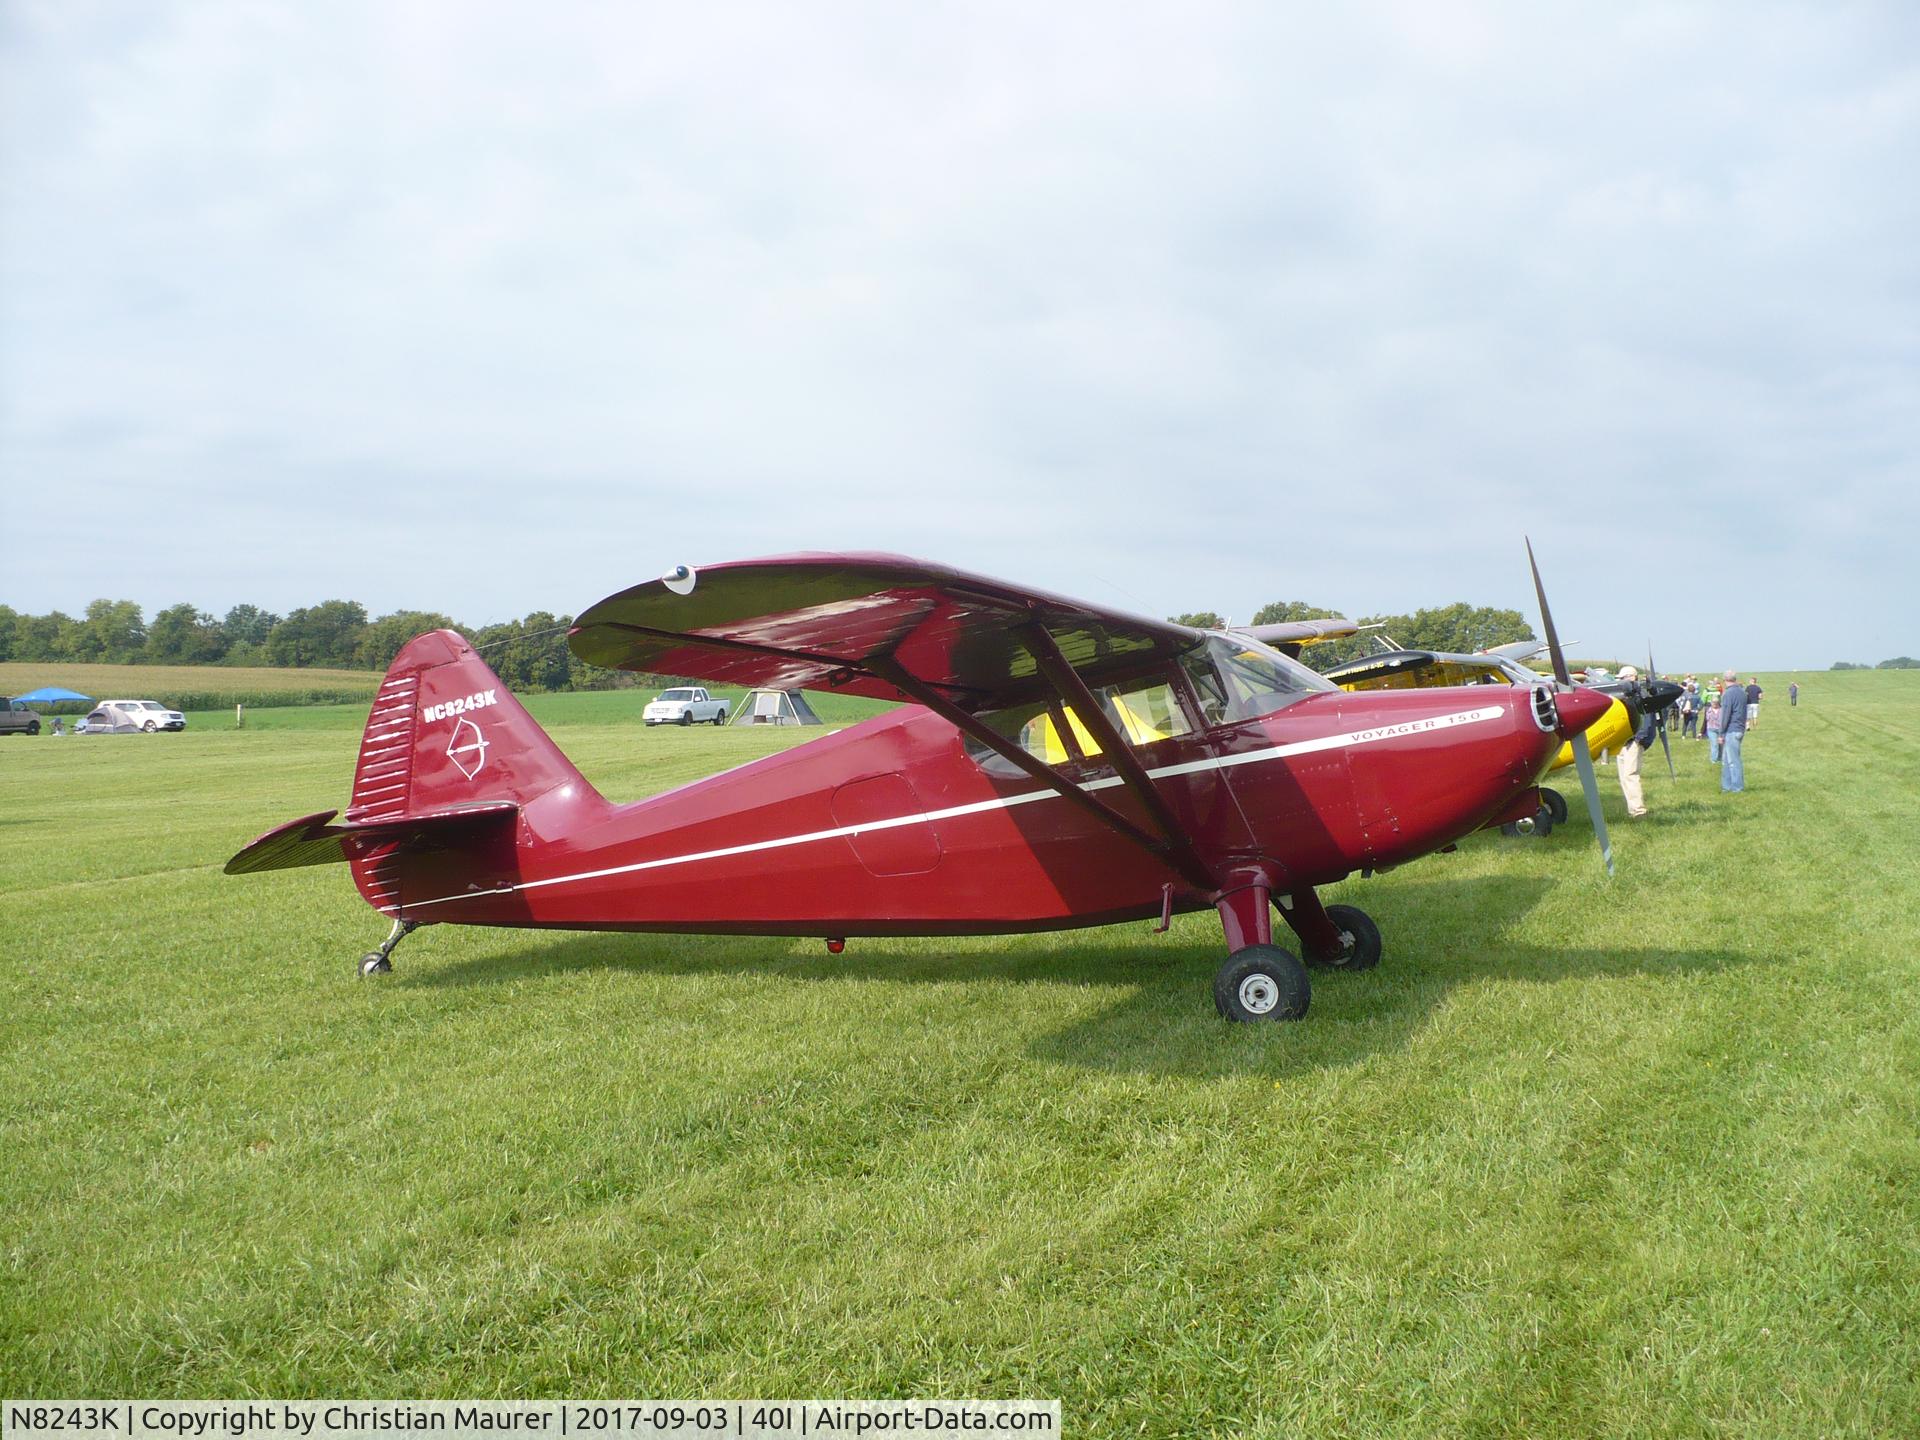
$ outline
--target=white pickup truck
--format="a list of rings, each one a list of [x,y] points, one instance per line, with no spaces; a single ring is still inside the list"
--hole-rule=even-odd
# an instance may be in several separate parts
[[[680,687],[664,691],[644,708],[643,719],[647,726],[666,724],[690,725],[697,723],[725,724],[728,711],[727,701],[712,698],[703,687]]]

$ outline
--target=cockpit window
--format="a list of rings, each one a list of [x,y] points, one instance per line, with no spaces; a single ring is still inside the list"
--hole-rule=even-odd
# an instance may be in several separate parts
[[[1267,648],[1215,636],[1203,648],[1189,652],[1184,662],[1210,724],[1242,720],[1273,713],[1311,694],[1338,689],[1333,684],[1301,664]]]
[[[979,719],[1049,766],[1097,757],[1103,752],[1100,744],[1072,708],[1050,700],[981,714]],[[1094,691],[1110,723],[1135,748],[1190,734],[1193,726],[1170,682],[1156,675],[1098,688]],[[969,736],[965,742],[969,753],[976,761],[995,769],[1012,770],[1011,764]]]

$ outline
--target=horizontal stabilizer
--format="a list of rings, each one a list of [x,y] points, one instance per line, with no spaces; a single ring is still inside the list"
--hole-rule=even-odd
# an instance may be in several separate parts
[[[257,873],[319,864],[342,863],[354,857],[355,849],[350,842],[399,840],[413,837],[428,843],[446,840],[462,829],[498,823],[516,815],[520,807],[513,801],[495,801],[448,807],[379,821],[335,825],[329,823],[338,811],[320,812],[282,824],[257,837],[227,862],[223,871],[228,874]]]

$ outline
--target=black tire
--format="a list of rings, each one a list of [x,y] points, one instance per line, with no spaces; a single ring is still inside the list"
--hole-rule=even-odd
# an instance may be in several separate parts
[[[362,956],[358,966],[359,977],[363,979],[376,975],[389,974],[392,970],[390,959],[376,951]]]
[[[1543,803],[1550,813],[1553,823],[1557,825],[1566,823],[1569,817],[1569,808],[1565,796],[1555,789],[1543,786],[1540,792]]]
[[[1534,819],[1535,823],[1534,838],[1544,838],[1549,836],[1557,823],[1549,807],[1544,804],[1537,809]]]
[[[692,713],[690,709],[682,711],[677,723],[683,726],[689,726],[692,722]]]
[[[28,723],[25,733],[29,736],[37,736],[40,732],[40,726],[39,721],[35,720]]]
[[[1216,1007],[1223,1018],[1231,1022],[1286,1021],[1302,1019],[1310,1007],[1311,987],[1305,966],[1293,954],[1275,945],[1249,945],[1231,955],[1216,974],[1213,988]]]
[[[716,726],[724,726],[726,722],[726,715],[723,710],[714,717],[712,723]]]
[[[1382,937],[1378,926],[1366,912],[1349,905],[1327,906],[1328,917],[1336,927],[1353,937],[1353,948],[1339,958],[1326,962],[1326,968],[1348,971],[1369,971],[1380,963],[1383,947]]]

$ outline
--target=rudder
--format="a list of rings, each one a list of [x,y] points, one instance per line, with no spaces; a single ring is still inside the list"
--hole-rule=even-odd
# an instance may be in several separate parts
[[[504,799],[525,805],[561,785],[575,784],[586,794],[594,793],[584,778],[462,636],[448,629],[415,636],[396,656],[377,693],[363,737],[345,820],[350,825],[392,822]]]

